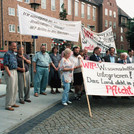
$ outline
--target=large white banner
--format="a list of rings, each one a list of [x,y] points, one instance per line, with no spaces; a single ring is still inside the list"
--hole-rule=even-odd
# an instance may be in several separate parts
[[[83,60],[82,62],[83,68],[82,66],[84,82],[87,96],[88,95],[113,96],[134,96],[134,64],[125,64],[127,65],[116,63],[100,63],[91,61],[87,61]]]
[[[81,22],[79,21],[65,21],[50,17],[47,16],[33,11],[29,10],[25,8],[21,7],[18,4],[19,25],[20,29],[20,34],[27,35],[41,36],[46,37],[61,39],[66,40],[78,42],[79,36],[79,34],[81,30]]]
[[[111,48],[109,47],[114,47],[116,51],[115,43],[113,35],[112,29],[111,27],[105,31],[100,33],[96,33],[85,27],[81,27],[81,36],[82,46],[83,50],[84,48],[88,49],[88,52],[93,52],[94,48],[98,46],[99,47],[101,48],[101,53],[105,53],[107,49]]]

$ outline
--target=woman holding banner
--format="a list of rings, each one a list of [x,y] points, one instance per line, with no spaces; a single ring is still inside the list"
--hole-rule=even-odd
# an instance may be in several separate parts
[[[72,80],[73,75],[72,71],[74,70],[73,65],[70,60],[69,58],[71,55],[71,50],[67,48],[68,49],[65,49],[64,53],[64,57],[62,58],[60,63],[61,77],[63,83],[64,89],[62,97],[62,104],[65,106],[72,103],[73,102],[69,101],[68,93],[69,93],[70,88],[70,84]]]

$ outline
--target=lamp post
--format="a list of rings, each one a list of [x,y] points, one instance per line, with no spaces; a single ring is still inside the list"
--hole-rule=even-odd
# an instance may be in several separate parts
[[[36,2],[36,0],[33,1],[35,2],[30,3],[32,9],[33,8],[35,12],[37,8],[38,9],[40,5],[40,4]],[[35,36],[31,36],[33,37],[33,42],[34,50],[34,54],[36,54],[36,37]]]

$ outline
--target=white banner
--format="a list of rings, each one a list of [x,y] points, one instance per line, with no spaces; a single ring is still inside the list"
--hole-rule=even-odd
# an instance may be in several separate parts
[[[61,39],[66,40],[78,42],[79,37],[79,33],[81,30],[81,22],[79,21],[65,21],[50,17],[47,16],[33,11],[29,10],[25,8],[21,7],[18,4],[19,25],[20,29],[20,34],[27,35],[41,36],[45,37]]]
[[[83,76],[86,92],[87,95],[91,95],[108,96],[134,96],[134,64],[125,64],[127,65],[116,63],[100,63],[91,61],[87,61],[83,60],[82,63],[83,67],[82,68],[83,72]]]
[[[116,51],[115,43],[113,35],[112,29],[111,27],[105,31],[100,33],[96,33],[85,27],[81,27],[81,33],[82,49],[86,48],[87,50],[88,48],[88,52],[93,52],[94,48],[98,46],[99,47],[101,48],[101,53],[105,53],[107,49],[111,48],[109,47],[114,47]]]

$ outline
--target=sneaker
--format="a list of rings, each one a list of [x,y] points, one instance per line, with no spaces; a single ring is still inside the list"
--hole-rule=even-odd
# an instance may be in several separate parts
[[[65,103],[61,103],[65,106],[67,106],[69,104]]]
[[[66,102],[69,104],[72,104],[72,102],[70,101]]]

